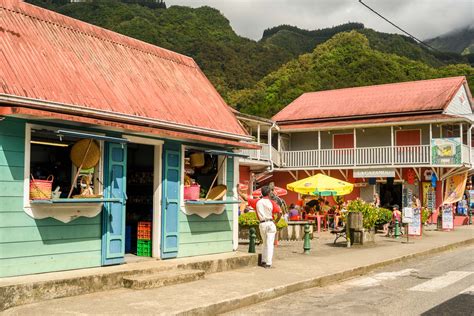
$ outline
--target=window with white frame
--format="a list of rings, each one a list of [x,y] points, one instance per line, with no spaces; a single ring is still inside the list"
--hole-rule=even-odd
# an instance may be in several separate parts
[[[87,153],[84,157],[89,157],[92,153],[91,148],[95,148],[95,155],[98,155],[97,162],[94,166],[85,168],[77,168],[81,165],[76,161],[82,161],[81,156],[74,158],[71,152],[74,145],[81,141],[80,137],[62,135],[58,133],[57,128],[32,125],[27,128],[26,142],[25,169],[25,176],[28,176],[28,194],[25,194],[26,206],[30,200],[41,199],[57,199],[91,196],[100,197],[102,193],[102,164],[103,142],[93,139],[87,139],[86,146],[82,151]],[[51,196],[40,197],[41,193],[31,194],[31,183],[36,180],[50,181],[52,192]]]

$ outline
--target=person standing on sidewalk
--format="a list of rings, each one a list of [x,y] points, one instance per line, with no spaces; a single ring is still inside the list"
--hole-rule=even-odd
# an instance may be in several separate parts
[[[261,191],[262,195],[262,198],[256,199],[249,198],[249,196],[241,191],[239,185],[237,185],[237,191],[240,197],[248,203],[248,206],[255,210],[256,216],[260,223],[259,228],[263,243],[262,259],[261,264],[264,268],[270,268],[272,264],[273,251],[276,232],[276,224],[280,221],[282,214],[280,207],[274,200],[270,199],[270,194],[271,190],[268,186],[262,187]],[[270,222],[274,227],[273,232],[270,236],[271,240],[268,239],[269,235],[263,232],[265,228],[271,227]],[[268,258],[268,252],[270,248],[265,245],[271,244],[271,255],[269,260]],[[258,203],[264,200],[260,206],[260,212]],[[275,213],[277,218],[273,222],[274,216]]]
[[[263,243],[262,258],[262,266],[265,268],[271,268],[272,264],[273,255],[274,249],[274,244],[275,236],[277,231],[276,227],[276,223],[278,223],[281,217],[281,213],[278,207],[274,207],[274,203],[270,199],[270,194],[271,190],[268,186],[264,186],[261,190],[262,194],[262,198],[256,204],[256,213],[260,223],[259,228]],[[274,219],[274,214],[276,214],[276,219]]]

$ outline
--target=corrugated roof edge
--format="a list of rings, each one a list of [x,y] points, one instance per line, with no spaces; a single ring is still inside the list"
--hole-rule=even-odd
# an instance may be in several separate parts
[[[334,91],[340,91],[347,90],[347,91],[360,89],[361,90],[368,89],[376,87],[385,86],[392,85],[390,86],[395,86],[413,84],[414,82],[418,82],[440,80],[450,80],[457,79],[461,80],[457,84],[456,89],[452,92],[441,110],[445,110],[461,85],[467,85],[467,80],[465,76],[456,76],[452,77],[447,77],[431,79],[410,81],[374,85],[354,87],[335,89],[317,91],[304,93],[294,100],[279,112],[272,117],[272,119],[279,124],[282,124],[284,122],[292,122],[295,120],[278,120],[279,115],[284,112],[285,108],[291,105],[304,95],[319,94],[330,93]],[[400,114],[404,114],[407,112],[393,112],[389,113],[379,114],[380,115],[386,115],[388,116]],[[338,117],[326,117],[320,119],[332,119]],[[469,95],[470,93],[469,89],[466,89]],[[312,119],[305,119],[310,121],[314,119]],[[362,115],[365,116],[370,116],[368,115]],[[300,121],[299,119],[295,121]]]
[[[49,23],[53,23],[60,27],[76,32],[79,32],[97,39],[103,41],[111,42],[117,45],[120,45],[146,53],[152,54],[160,58],[167,60],[193,68],[199,68],[193,58],[145,42],[140,40],[129,37],[86,22],[81,21],[34,5],[16,0],[3,0],[0,7],[21,14]]]

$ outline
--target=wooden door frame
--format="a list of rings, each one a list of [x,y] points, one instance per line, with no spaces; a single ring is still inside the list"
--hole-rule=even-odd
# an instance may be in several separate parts
[[[153,182],[153,204],[152,237],[152,257],[159,259],[161,258],[161,235],[162,195],[162,154],[164,141],[162,140],[141,137],[130,135],[124,135],[124,138],[128,139],[132,143],[144,145],[149,145],[154,147],[154,159]]]

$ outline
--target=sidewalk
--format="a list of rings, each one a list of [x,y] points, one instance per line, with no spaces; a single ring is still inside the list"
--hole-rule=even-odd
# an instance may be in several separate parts
[[[34,310],[36,315],[61,315],[69,313],[88,314],[211,314],[220,313],[307,288],[325,285],[342,279],[360,275],[387,264],[451,249],[460,246],[474,243],[474,226],[463,226],[451,232],[426,231],[423,239],[413,239],[413,244],[404,244],[405,239],[395,239],[380,237],[375,245],[346,249],[341,241],[340,246],[332,246],[332,237],[327,233],[321,233],[319,238],[312,240],[311,255],[302,255],[302,242],[283,242],[277,247],[274,268],[268,269],[253,267],[206,275],[205,279],[189,283],[148,290],[135,290],[121,289],[41,302],[17,307],[5,311],[5,315],[25,315]]]

